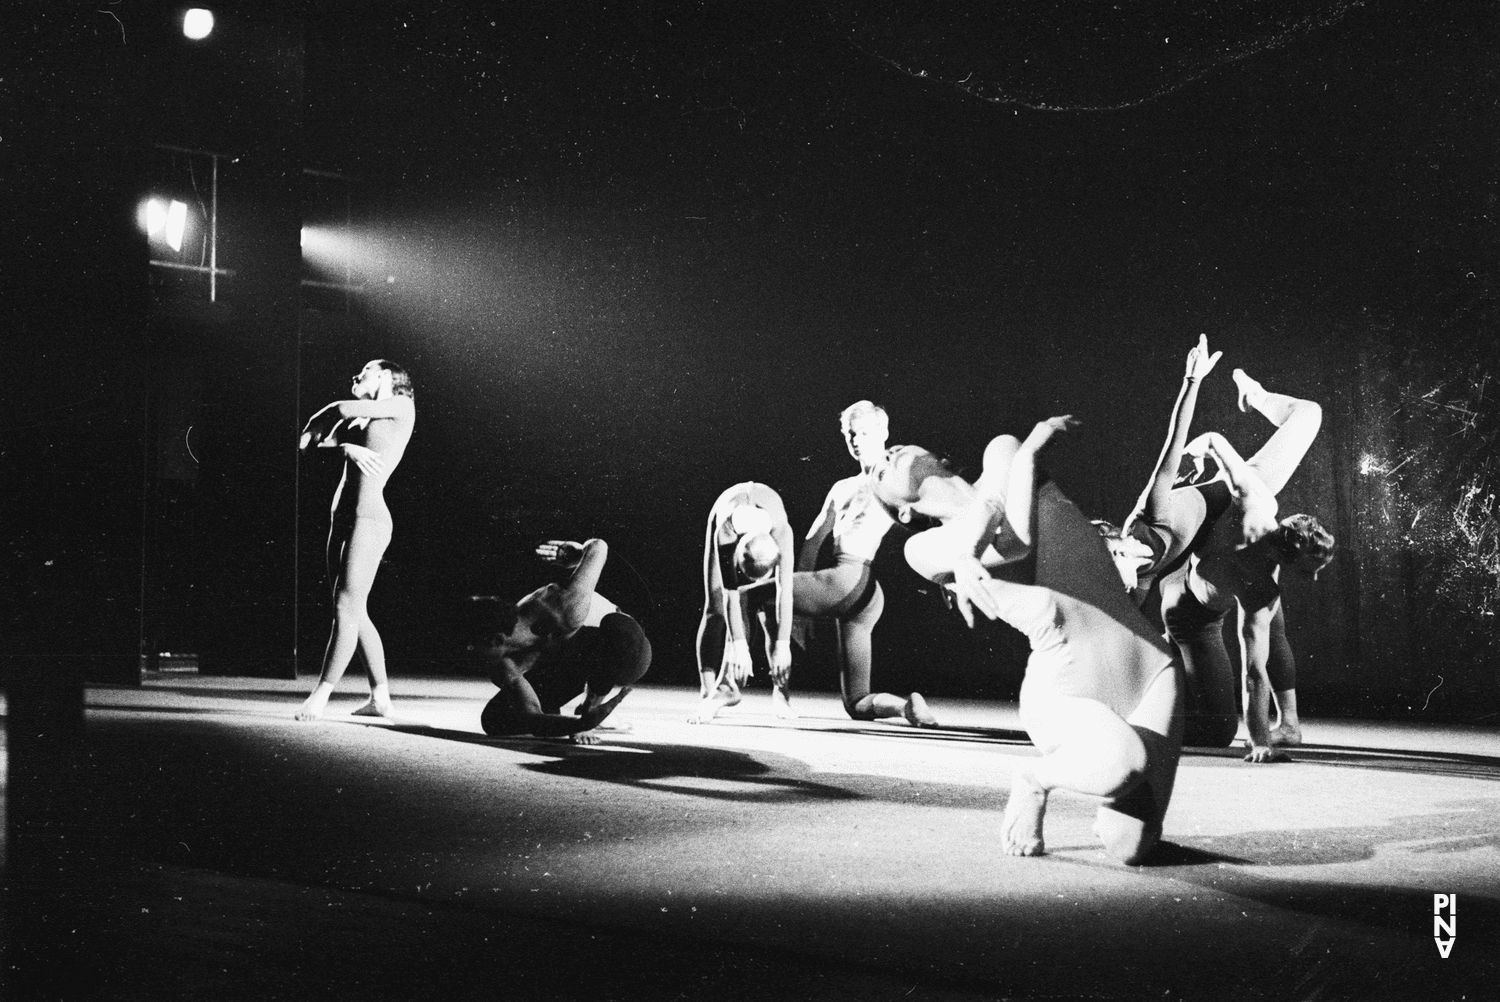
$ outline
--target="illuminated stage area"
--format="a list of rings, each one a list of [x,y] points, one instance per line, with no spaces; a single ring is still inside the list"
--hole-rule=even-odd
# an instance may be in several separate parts
[[[799,696],[800,720],[777,720],[763,687],[708,726],[684,723],[698,695],[688,688],[642,687],[615,714],[623,730],[596,746],[483,736],[477,721],[493,687],[481,679],[396,679],[397,723],[348,716],[364,687],[346,685],[320,724],[290,719],[306,686],[301,682],[155,675],[139,689],[91,688],[84,800],[97,823],[67,841],[98,866],[73,903],[92,942],[107,945],[90,960],[104,998],[668,998],[1053,999],[1478,998],[1495,982],[1494,940],[1500,913],[1500,759],[1481,730],[1312,720],[1293,763],[1250,767],[1231,751],[1191,751],[1184,756],[1158,862],[1138,869],[1112,863],[1090,834],[1093,806],[1086,798],[1057,792],[1048,811],[1046,858],[1000,857],[996,834],[1012,768],[1034,751],[1017,725],[1014,704],[934,699],[943,730],[850,722],[832,695]],[[1433,894],[1456,894],[1462,920],[1450,956],[1442,960],[1433,938]]]

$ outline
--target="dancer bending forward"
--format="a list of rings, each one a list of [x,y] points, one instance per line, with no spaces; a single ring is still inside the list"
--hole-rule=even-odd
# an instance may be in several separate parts
[[[637,621],[595,590],[608,557],[608,545],[599,538],[581,543],[553,540],[537,546],[537,556],[570,572],[564,582],[546,584],[512,605],[499,602],[485,628],[486,638],[476,650],[492,667],[492,681],[500,688],[481,713],[481,727],[491,736],[526,735],[569,738],[577,744],[594,744],[600,739],[594,732],[631,691],[631,685],[644,675],[651,663],[652,646]],[[583,700],[574,715],[563,714],[560,708],[582,694]]]
[[[905,548],[908,561],[917,572],[945,585],[971,627],[975,608],[988,618],[1003,620],[1028,636],[1032,649],[1021,690],[1020,718],[1041,756],[1016,768],[1002,824],[1001,847],[1013,856],[1044,853],[1044,818],[1048,795],[1057,788],[1104,798],[1093,828],[1109,852],[1128,864],[1140,864],[1160,838],[1181,750],[1182,667],[1120,586],[1118,574],[1098,531],[1050,481],[1036,485],[1036,454],[1057,434],[1075,423],[1060,416],[1038,424],[1023,444],[1006,435],[989,443],[980,480],[971,486],[922,449],[894,449],[875,478],[884,503],[937,517],[945,524],[913,536]],[[1005,565],[1029,554],[1036,551],[1035,584],[1004,580]]]
[[[754,657],[750,641],[751,622],[758,623],[765,638],[765,654],[773,687],[773,705],[778,717],[796,717],[789,700],[793,614],[793,536],[780,495],[764,484],[745,482],[729,488],[717,498],[708,516],[703,561],[705,600],[696,640],[701,700],[688,722],[707,723],[723,708],[740,703],[740,687],[753,675]]]
[[[895,521],[874,496],[869,474],[884,455],[889,421],[884,409],[864,399],[846,408],[840,415],[841,428],[851,455],[861,465],[861,474],[837,481],[829,491],[820,514],[803,543],[794,577],[794,611],[798,617],[833,619],[844,708],[856,720],[902,717],[915,726],[936,726],[937,722],[919,692],[903,698],[890,693],[871,693],[872,633],[884,607],[884,594],[872,571],[872,563],[883,538]],[[823,542],[832,535],[835,566],[813,570]]]
[[[389,716],[391,705],[382,640],[368,614],[367,601],[383,555],[391,539],[394,524],[383,496],[383,487],[400,462],[414,427],[414,395],[410,376],[403,367],[387,360],[370,361],[353,380],[352,399],[331,403],[315,414],[304,427],[298,448],[338,448],[344,456],[344,470],[333,500],[326,558],[334,604],[334,620],[317,685],[295,714],[297,720],[315,720],[324,713],[330,696],[357,650],[362,654],[370,686],[370,698],[354,714]]]

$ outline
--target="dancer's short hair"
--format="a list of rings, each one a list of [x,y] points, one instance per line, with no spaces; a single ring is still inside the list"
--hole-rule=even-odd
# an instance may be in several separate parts
[[[951,465],[939,456],[920,446],[899,445],[888,448],[886,460],[894,465],[899,456],[910,453],[912,458],[908,470],[907,482],[903,483],[886,482],[888,489],[901,495],[908,504],[917,500],[922,483],[931,476],[950,477],[958,475]]]
[[[1332,561],[1336,544],[1335,537],[1313,516],[1305,514],[1296,514],[1283,519],[1275,534],[1277,551],[1282,563],[1302,563],[1304,567],[1310,569],[1314,577]]]
[[[414,386],[409,372],[402,366],[392,361],[381,359],[375,361],[379,367],[391,374],[391,383],[393,395],[410,397],[414,399]]]
[[[515,603],[497,596],[474,595],[464,605],[460,629],[464,643],[475,653],[481,654],[494,647],[499,639],[511,633],[518,621],[518,609]]]
[[[860,400],[845,408],[840,415],[840,425],[842,434],[846,437],[851,434],[854,426],[857,422],[868,420],[878,420],[888,428],[889,424],[888,414],[883,407],[868,400]]]
[[[770,533],[762,532],[743,537],[737,546],[734,556],[734,563],[737,570],[751,581],[760,581],[766,578],[776,569],[780,556],[780,548]]]

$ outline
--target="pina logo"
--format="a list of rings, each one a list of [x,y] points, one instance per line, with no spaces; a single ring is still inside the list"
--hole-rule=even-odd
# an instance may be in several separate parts
[[[1456,940],[1457,913],[1457,894],[1434,894],[1434,939],[1440,955],[1444,959],[1448,958]]]

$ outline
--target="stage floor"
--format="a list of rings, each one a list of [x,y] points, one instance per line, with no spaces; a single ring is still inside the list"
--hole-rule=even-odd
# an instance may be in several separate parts
[[[611,721],[630,725],[598,745],[484,737],[477,718],[494,687],[479,679],[396,679],[397,722],[350,717],[364,683],[350,679],[321,723],[290,719],[311,682],[158,675],[136,688],[92,688],[87,695],[88,747],[76,852],[91,877],[74,889],[86,936],[114,945],[91,956],[102,998],[914,999],[1485,999],[1500,988],[1500,730],[1310,720],[1293,763],[1251,766],[1232,750],[1185,752],[1158,861],[1129,868],[1107,858],[1089,832],[1095,801],[1058,792],[1047,815],[1047,857],[1021,860],[997,854],[997,830],[1013,765],[1033,751],[1010,704],[930,700],[943,729],[849,722],[835,696],[800,695],[798,721],[775,719],[763,688],[707,726],[685,723],[697,691],[644,686],[629,697]],[[1446,959],[1434,943],[1434,894],[1457,894],[1460,935]]]

